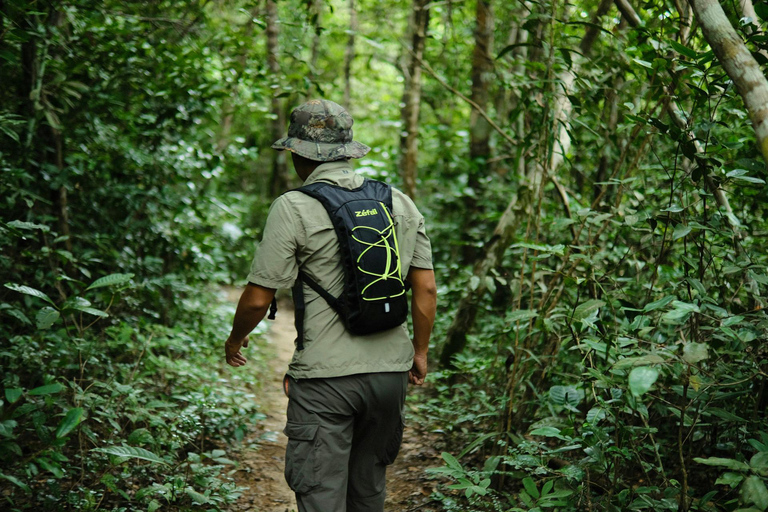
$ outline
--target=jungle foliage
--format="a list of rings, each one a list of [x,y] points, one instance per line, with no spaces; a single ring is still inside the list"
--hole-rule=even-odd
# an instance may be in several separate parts
[[[351,4],[334,0],[152,2],[0,1],[0,276],[0,380],[0,490],[5,508],[17,510],[226,510],[239,494],[230,477],[231,454],[258,419],[258,373],[230,373],[219,354],[232,309],[217,304],[220,284],[241,284],[270,202],[291,183],[269,148],[277,121],[307,97],[323,96],[341,103],[348,94],[357,138],[375,149],[356,165],[361,172],[403,186],[402,162],[409,159],[400,102],[419,100],[416,200],[428,222],[440,290],[440,311],[434,338],[432,388],[419,399],[422,419],[445,440],[444,466],[432,471],[441,483],[433,498],[444,510],[658,510],[757,511],[768,510],[768,403],[765,298],[768,277],[765,166],[741,98],[708,45],[687,3],[675,1],[497,1],[443,2],[363,0]],[[768,62],[768,3],[754,4],[755,17],[742,10],[749,1],[724,4],[731,23],[762,67]],[[411,43],[418,42],[421,79],[413,79]]]

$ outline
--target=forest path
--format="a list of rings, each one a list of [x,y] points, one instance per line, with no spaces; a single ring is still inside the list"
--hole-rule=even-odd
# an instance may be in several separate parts
[[[266,372],[263,376],[260,398],[261,412],[267,416],[258,426],[256,431],[245,443],[239,456],[240,468],[235,474],[235,480],[238,486],[248,488],[230,510],[238,512],[293,512],[297,510],[295,498],[283,477],[285,449],[287,438],[282,432],[286,419],[287,398],[282,389],[282,380],[293,353],[295,334],[293,311],[290,302],[281,302],[275,321],[269,321],[266,341],[254,342],[244,352],[247,359],[249,350],[263,350],[269,359]],[[412,511],[435,512],[440,509],[429,499],[437,483],[426,479],[425,468],[442,466],[442,462],[436,449],[434,435],[423,430],[409,414],[402,447],[396,462],[387,470],[387,496],[385,508],[386,512],[407,512]],[[233,289],[228,290],[228,299],[236,304],[241,290]],[[415,410],[415,404],[407,403],[406,410]]]

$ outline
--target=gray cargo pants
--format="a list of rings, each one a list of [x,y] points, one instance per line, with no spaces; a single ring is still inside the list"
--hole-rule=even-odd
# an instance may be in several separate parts
[[[289,399],[285,432],[289,439],[286,454],[285,478],[296,495],[299,512],[384,512],[386,466],[394,462],[399,450],[403,433],[403,408],[407,385],[407,372],[362,374],[335,378],[298,380],[288,377]]]

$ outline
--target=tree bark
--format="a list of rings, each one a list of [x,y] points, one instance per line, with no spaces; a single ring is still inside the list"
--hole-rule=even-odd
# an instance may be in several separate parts
[[[471,98],[482,110],[487,111],[489,92],[489,85],[493,68],[493,60],[492,56],[493,44],[494,18],[492,0],[477,0],[475,38],[475,44],[472,56],[472,68],[471,72],[472,86]],[[474,160],[479,158],[486,161],[490,154],[490,137],[491,129],[488,123],[479,113],[476,108],[470,112],[470,158]]]
[[[278,57],[279,50],[278,39],[279,32],[277,4],[275,0],[266,0],[266,21],[267,53],[268,67],[273,80],[277,80],[280,75],[280,69]],[[286,151],[273,151],[272,176],[270,182],[270,192],[272,196],[276,196],[286,189],[289,182]],[[271,141],[276,140],[283,136],[286,124],[285,115],[281,100],[274,94],[271,100],[272,123],[271,128]]]
[[[352,63],[355,57],[355,36],[358,29],[357,16],[355,0],[349,0],[349,13],[350,17],[349,28],[349,33],[345,51],[344,70],[344,94],[343,105],[348,110],[350,109],[351,99],[351,69]]]
[[[403,129],[400,141],[402,172],[404,184],[404,192],[412,198],[415,198],[418,173],[418,134],[422,84],[422,71],[421,62],[423,57],[429,20],[428,0],[414,0],[412,16],[409,25],[411,45],[407,60],[403,97],[404,106],[401,113],[403,125]]]
[[[689,0],[704,35],[722,66],[735,85],[744,102],[756,134],[758,147],[767,163],[768,161],[768,81],[761,71],[760,67],[728,20],[719,2],[712,0]]]

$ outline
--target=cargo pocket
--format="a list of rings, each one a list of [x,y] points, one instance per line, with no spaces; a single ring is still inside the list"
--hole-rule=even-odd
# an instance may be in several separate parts
[[[299,495],[308,493],[318,486],[315,468],[315,442],[319,424],[313,423],[305,423],[287,422],[284,432],[289,439],[287,444],[285,468],[285,478],[290,488]]]
[[[404,428],[404,421],[401,419],[397,426],[395,431],[385,447],[383,455],[381,458],[381,462],[386,465],[391,465],[395,460],[399,452],[402,443]]]

